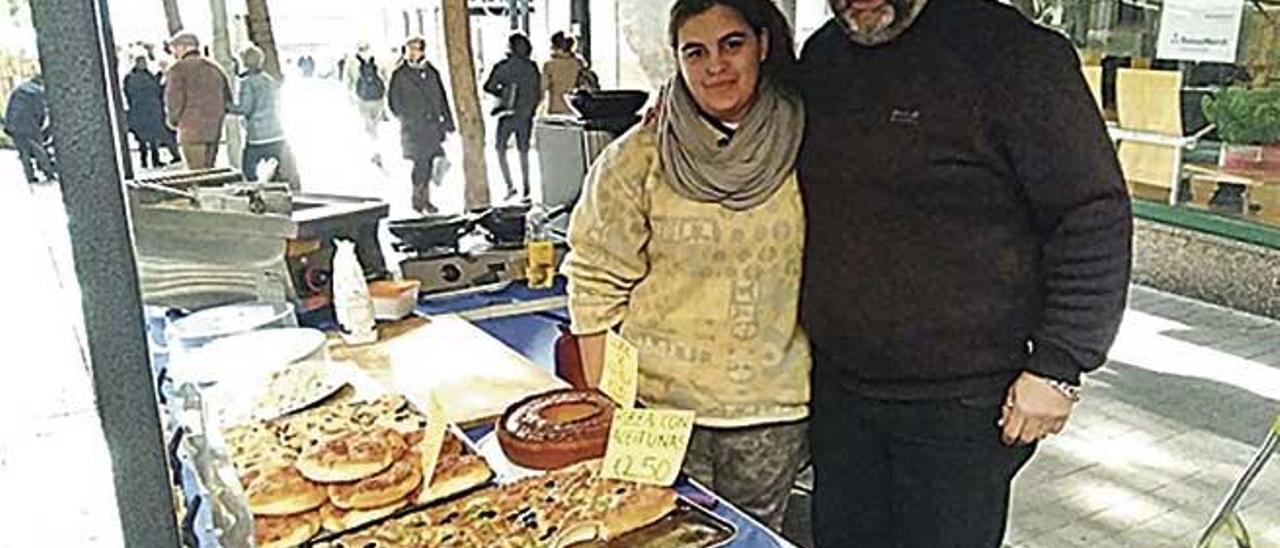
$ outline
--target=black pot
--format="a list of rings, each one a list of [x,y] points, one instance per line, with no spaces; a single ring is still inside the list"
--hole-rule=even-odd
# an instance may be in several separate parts
[[[492,207],[479,216],[478,222],[490,235],[492,241],[496,244],[523,244],[526,234],[526,219],[531,206],[526,204],[508,205]]]
[[[644,106],[649,96],[648,92],[637,90],[606,90],[592,91],[580,89],[566,95],[567,102],[580,117],[585,120],[608,119],[627,119],[635,116],[640,109]]]
[[[456,248],[460,237],[471,229],[473,218],[463,215],[430,215],[419,218],[389,221],[388,226],[389,231],[413,250],[424,251],[441,248]]]

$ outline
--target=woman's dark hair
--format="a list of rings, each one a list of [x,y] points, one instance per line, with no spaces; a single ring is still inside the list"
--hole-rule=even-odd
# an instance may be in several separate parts
[[[670,10],[668,31],[670,44],[673,51],[678,50],[678,31],[689,19],[706,12],[717,6],[723,6],[738,12],[759,37],[766,30],[769,38],[769,48],[762,66],[762,71],[770,75],[775,82],[789,88],[793,87],[794,72],[797,65],[792,31],[788,22],[772,0],[675,0]]]
[[[552,35],[550,40],[552,48],[560,51],[569,52],[572,50],[575,42],[573,38],[569,37],[562,31],[558,31]]]
[[[509,37],[508,44],[508,48],[510,53],[517,57],[528,59],[532,53],[532,45],[528,38],[523,34],[519,33],[514,33]]]

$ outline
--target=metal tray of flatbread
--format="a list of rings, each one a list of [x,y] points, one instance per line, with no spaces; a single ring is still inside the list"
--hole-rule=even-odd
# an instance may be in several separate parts
[[[676,509],[660,520],[643,528],[627,533],[607,542],[595,541],[573,544],[572,548],[714,548],[726,546],[736,537],[738,530],[734,524],[720,517],[703,507],[681,496],[677,500]]]

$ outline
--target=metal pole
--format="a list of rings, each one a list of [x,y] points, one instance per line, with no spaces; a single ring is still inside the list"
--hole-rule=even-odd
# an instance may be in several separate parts
[[[42,0],[31,3],[40,60],[48,91],[56,149],[63,152],[59,159],[62,190],[82,302],[96,405],[112,460],[117,507],[126,546],[153,547],[178,546],[179,539],[155,390],[149,359],[129,216],[122,179],[115,122],[109,100],[105,57],[115,46],[101,42],[100,0]]]
[[[119,56],[116,51],[113,30],[106,1],[99,4],[100,10],[101,38],[102,43],[110,46],[106,54],[106,61],[108,88],[111,106],[116,117],[120,159],[122,164],[124,177],[128,179],[134,179],[134,173],[132,161],[129,153],[127,124],[124,116],[125,108],[119,72]]]
[[[509,27],[511,31],[516,31],[520,30],[520,0],[508,0],[507,5],[507,12],[509,20]]]

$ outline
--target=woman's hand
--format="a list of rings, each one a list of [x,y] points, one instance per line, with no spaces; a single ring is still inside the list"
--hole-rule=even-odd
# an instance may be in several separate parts
[[[1002,428],[1002,442],[1007,445],[1021,445],[1033,443],[1061,431],[1068,419],[1074,403],[1071,399],[1048,384],[1044,378],[1024,370],[1009,388],[998,425]]]

